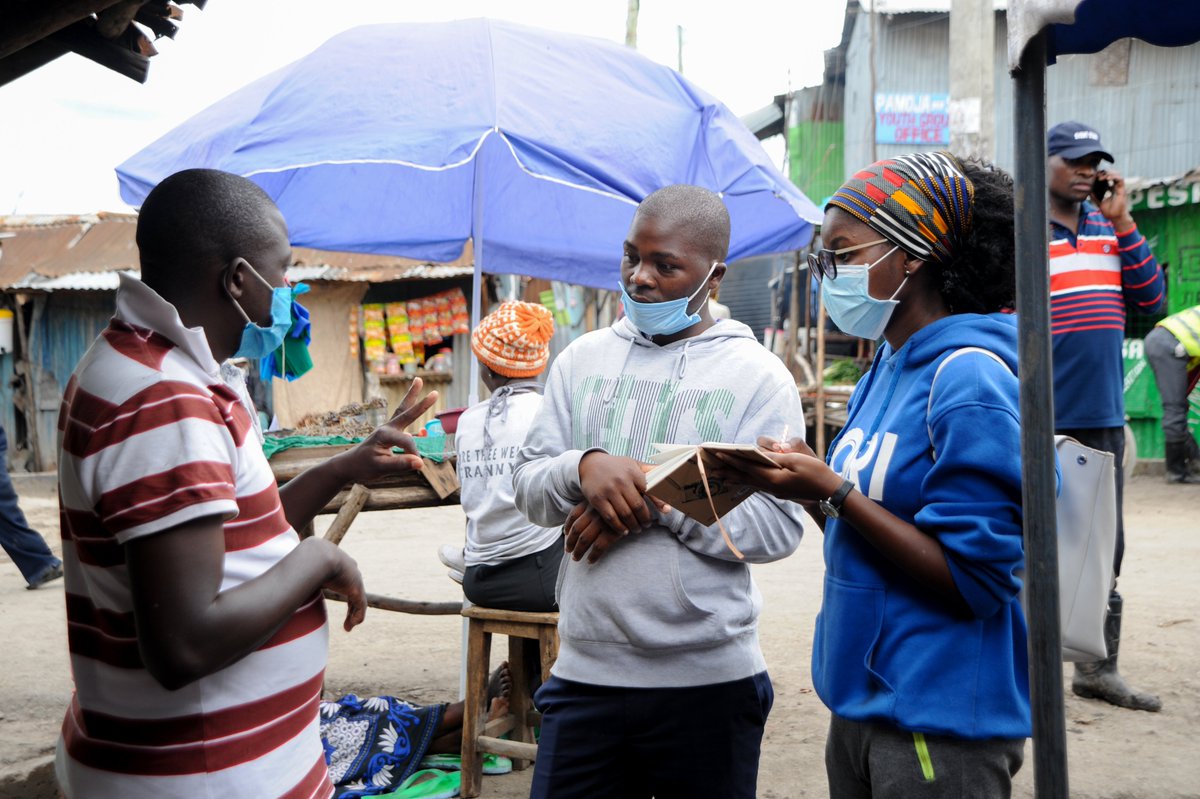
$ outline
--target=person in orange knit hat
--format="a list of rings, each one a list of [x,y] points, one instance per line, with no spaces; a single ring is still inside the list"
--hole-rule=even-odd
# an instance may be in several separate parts
[[[480,375],[492,396],[465,411],[458,420],[455,436],[461,503],[467,518],[466,546],[462,550],[452,545],[444,545],[438,555],[451,570],[450,576],[462,582],[466,598],[476,605],[522,611],[556,611],[554,588],[564,547],[561,528],[544,528],[531,523],[515,508],[512,476],[516,455],[542,402],[542,385],[536,379],[547,366],[554,325],[550,310],[539,304],[508,300],[480,321],[471,338],[472,350],[480,362]]]

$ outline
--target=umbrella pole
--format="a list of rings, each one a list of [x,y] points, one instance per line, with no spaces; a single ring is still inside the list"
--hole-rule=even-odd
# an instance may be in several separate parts
[[[1014,74],[1015,195],[1016,295],[1019,337],[1021,442],[1030,682],[1033,731],[1035,797],[1068,797],[1056,533],[1053,389],[1050,331],[1048,258],[1046,208],[1045,93],[1046,35],[1044,30],[1031,40],[1022,54],[1019,68]]]
[[[471,308],[471,328],[472,332],[478,327],[481,317],[481,284],[484,262],[483,219],[483,209],[482,188],[483,178],[480,166],[481,153],[477,153],[474,162],[473,184],[472,231],[473,259]],[[475,405],[479,400],[480,365],[477,358],[472,357],[470,363],[468,402],[468,407]]]
[[[477,153],[473,166],[473,188],[471,238],[473,253],[473,262],[471,300],[471,320],[470,327],[472,332],[477,329],[481,316],[481,282],[484,246],[482,232],[483,213],[482,208],[482,176],[479,163],[479,153]],[[459,699],[466,697],[468,663],[467,658],[469,630],[468,619],[464,616],[461,621]],[[480,363],[472,353],[470,359],[467,407],[471,407],[479,402]],[[464,598],[463,603],[465,608],[471,604]]]

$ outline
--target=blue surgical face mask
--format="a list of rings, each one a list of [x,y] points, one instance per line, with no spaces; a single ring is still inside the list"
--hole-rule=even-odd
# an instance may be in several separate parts
[[[633,299],[627,292],[624,281],[620,281],[621,299],[625,314],[636,328],[647,336],[672,335],[699,322],[701,318],[698,313],[688,313],[687,309],[692,300],[704,290],[719,261],[714,261],[709,271],[697,289],[688,297],[659,302],[640,302]]]
[[[284,338],[292,324],[292,312],[293,290],[290,286],[273,287],[247,262],[250,272],[272,290],[271,323],[268,327],[259,326],[253,322],[237,300],[231,296],[235,306],[246,321],[242,334],[240,345],[234,356],[252,359],[263,359],[279,348],[283,344]]]
[[[899,247],[894,247],[870,265],[854,264],[838,265],[836,278],[822,280],[822,299],[825,309],[836,326],[844,333],[866,339],[875,340],[882,335],[898,302],[895,298],[908,280],[907,276],[889,299],[882,300],[869,296],[869,270],[891,255]]]
[[[268,383],[273,378],[284,378],[290,382],[307,373],[313,366],[308,350],[311,339],[311,325],[309,311],[294,298],[309,291],[310,287],[303,283],[295,283],[290,288],[292,297],[290,305],[291,322],[282,347],[274,351],[268,356],[259,360],[260,378]]]

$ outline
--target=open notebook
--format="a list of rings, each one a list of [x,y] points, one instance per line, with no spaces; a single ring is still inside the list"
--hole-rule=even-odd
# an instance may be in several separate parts
[[[708,471],[723,465],[711,453],[719,451],[735,453],[740,457],[758,461],[765,465],[778,466],[768,452],[754,445],[708,442],[696,445],[651,444],[657,452],[648,461],[654,466],[646,473],[647,493],[670,505],[702,524],[711,526],[755,491],[751,486],[726,484],[722,479],[708,477]],[[727,544],[734,553],[741,557],[722,525],[721,529]]]

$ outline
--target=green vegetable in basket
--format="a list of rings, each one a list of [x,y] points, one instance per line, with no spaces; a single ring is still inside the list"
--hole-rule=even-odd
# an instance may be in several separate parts
[[[826,367],[823,373],[823,380],[825,385],[855,385],[862,376],[862,370],[853,359],[839,359]]]

